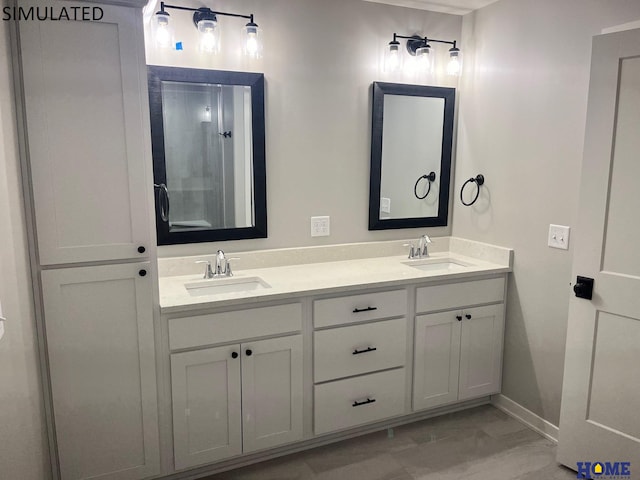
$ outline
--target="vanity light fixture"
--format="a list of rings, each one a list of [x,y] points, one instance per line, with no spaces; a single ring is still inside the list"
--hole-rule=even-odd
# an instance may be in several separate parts
[[[262,54],[262,31],[254,21],[254,14],[246,15],[210,10],[208,7],[194,8],[172,5],[161,2],[159,11],[155,13],[153,30],[156,43],[160,48],[171,48],[173,44],[173,28],[172,21],[167,9],[181,10],[193,12],[193,21],[199,33],[199,50],[204,53],[214,54],[220,51],[220,28],[218,24],[218,16],[225,16],[249,19],[249,22],[242,28],[243,42],[243,53],[249,58],[260,58]]]
[[[433,71],[435,62],[432,50],[431,43],[439,43],[451,45],[449,52],[449,61],[447,67],[447,74],[456,76],[460,74],[462,67],[461,51],[457,46],[457,41],[452,41],[440,40],[426,37],[420,37],[419,35],[405,36],[394,33],[393,40],[386,46],[384,66],[386,72],[392,72],[400,70],[405,62],[405,67],[407,70],[417,70],[424,73],[429,73]],[[410,56],[406,63],[402,57],[401,52],[400,43],[397,39],[402,39],[406,40],[406,49]]]

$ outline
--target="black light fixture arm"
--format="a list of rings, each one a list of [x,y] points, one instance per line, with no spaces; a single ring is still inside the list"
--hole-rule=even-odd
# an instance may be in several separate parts
[[[393,37],[393,41],[397,43],[397,39],[416,40],[421,40],[426,44],[431,42],[435,43],[450,44],[456,49],[457,41],[449,41],[431,38],[425,37],[419,37],[418,35],[408,36],[400,35],[394,32]]]
[[[203,12],[209,14],[218,15],[241,18],[249,19],[251,24],[254,22],[254,15],[252,14],[247,15],[230,13],[229,12],[215,11],[205,7],[198,8],[186,7],[175,5],[171,5],[161,1],[160,8],[160,12],[166,13],[164,9],[171,9],[187,11],[194,12]]]

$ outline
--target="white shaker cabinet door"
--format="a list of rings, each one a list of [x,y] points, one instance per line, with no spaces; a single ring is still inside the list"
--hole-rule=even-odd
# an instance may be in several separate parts
[[[447,312],[425,315],[416,317],[413,410],[420,410],[453,402],[458,399],[458,382],[460,354],[461,311],[451,311]]]
[[[153,278],[148,274],[149,262],[129,264],[49,270],[42,272],[42,281],[49,366],[61,480],[99,479],[104,480],[136,480],[159,474],[159,447],[151,283]]]
[[[19,23],[19,30],[29,156],[40,264],[47,265],[147,257],[152,230],[149,213],[152,205],[151,168],[147,86],[142,19],[140,9],[103,5],[104,17],[98,21],[25,21]],[[53,7],[38,0],[42,4],[57,11],[61,8],[87,7],[87,3],[59,2]]]
[[[501,387],[501,382],[504,322],[504,304],[493,305],[493,306],[470,308],[463,311],[461,335],[459,398],[461,400],[498,393]]]
[[[242,454],[241,417],[240,345],[233,345],[190,352],[179,353],[171,355],[171,372],[174,438],[174,457],[176,470],[183,469]]]
[[[291,336],[245,343],[242,344],[242,396],[243,418],[243,444],[245,453],[296,441],[301,439],[303,434],[303,418],[302,400],[303,388],[302,335]]]

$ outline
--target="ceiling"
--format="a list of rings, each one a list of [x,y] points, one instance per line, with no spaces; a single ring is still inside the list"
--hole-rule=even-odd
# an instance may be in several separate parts
[[[433,1],[425,0],[364,0],[371,2],[411,8],[459,15],[463,15],[480,8],[495,2],[496,0],[437,0]]]

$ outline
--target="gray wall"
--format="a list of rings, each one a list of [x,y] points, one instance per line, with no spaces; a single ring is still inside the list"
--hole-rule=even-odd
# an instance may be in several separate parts
[[[357,0],[220,0],[214,4],[217,9],[243,13],[254,13],[256,21],[264,30],[265,57],[252,64],[244,64],[233,45],[244,22],[236,19],[220,18],[223,31],[223,53],[215,59],[205,60],[197,51],[196,31],[188,14],[180,12],[171,13],[176,26],[176,40],[184,41],[185,51],[164,53],[147,41],[147,63],[175,66],[264,72],[266,80],[268,239],[161,247],[160,256],[210,254],[220,247],[230,252],[258,249],[411,238],[427,231],[405,230],[368,232],[369,167],[370,159],[370,87],[373,81],[410,82],[407,78],[382,73],[382,49],[392,38],[393,32],[413,34],[417,32],[437,38],[458,39],[461,33],[462,17],[371,3]],[[310,233],[310,216],[329,215],[331,219],[331,236],[311,238]],[[436,83],[445,86],[453,86],[449,77],[438,73]],[[429,230],[431,235],[445,235],[451,232],[450,227]],[[446,55],[448,46],[434,47],[441,54]],[[185,4],[200,6],[198,2],[186,0]],[[446,67],[442,56],[439,66]]]
[[[3,479],[42,480],[49,477],[47,459],[45,452],[42,398],[38,373],[33,306],[32,302],[25,222],[22,205],[22,197],[15,113],[10,64],[9,38],[7,30],[8,22],[0,22],[0,298],[3,314],[7,319],[4,337],[0,341],[0,475]]]
[[[504,394],[557,426],[559,418],[571,269],[572,251],[554,250],[546,246],[549,223],[574,226],[577,216],[579,182],[587,101],[592,36],[601,33],[600,29],[640,19],[640,3],[636,0],[503,0],[464,17],[462,45],[466,47],[465,72],[460,87],[456,184],[478,173],[485,174],[486,184],[478,204],[471,209],[455,203],[453,235],[515,248],[514,272],[508,293],[503,385]]]

